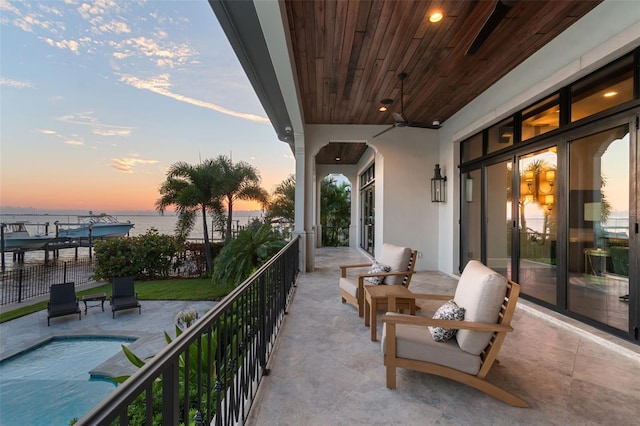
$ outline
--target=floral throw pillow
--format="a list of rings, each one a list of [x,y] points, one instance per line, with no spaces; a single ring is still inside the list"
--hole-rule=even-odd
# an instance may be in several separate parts
[[[464,320],[465,310],[464,308],[460,307],[452,300],[444,303],[434,314],[433,319],[455,320],[460,321]],[[450,340],[455,336],[457,329],[453,329],[440,327],[434,327],[430,326],[428,327],[433,339],[437,342],[444,342]]]
[[[367,273],[370,274],[389,272],[391,270],[390,266],[380,264],[375,260],[370,269]],[[364,280],[371,284],[380,285],[384,283],[384,277],[365,277]]]

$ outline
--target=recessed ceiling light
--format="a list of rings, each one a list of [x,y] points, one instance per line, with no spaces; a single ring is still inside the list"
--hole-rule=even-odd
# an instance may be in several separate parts
[[[387,111],[388,110],[388,106],[393,103],[393,100],[389,98],[385,98],[381,100],[381,106],[379,106],[378,111],[383,112]]]
[[[604,97],[612,97],[617,95],[619,93],[615,91],[609,91],[604,94]]]
[[[443,13],[439,11],[436,11],[429,16],[429,21],[433,23],[436,23],[442,20],[443,18]]]

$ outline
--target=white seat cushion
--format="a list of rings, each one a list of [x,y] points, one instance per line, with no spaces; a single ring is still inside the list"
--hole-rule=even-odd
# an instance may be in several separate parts
[[[339,283],[339,287],[352,296],[356,298],[357,298],[358,286],[358,281],[355,279],[341,277]]]
[[[391,272],[406,271],[408,270],[412,252],[411,248],[401,247],[387,243],[384,243],[378,261],[381,264],[389,266]],[[397,285],[402,284],[405,276],[387,276],[384,283],[388,285]]]
[[[504,301],[507,289],[507,279],[475,259],[467,263],[458,283],[454,298],[456,304],[465,309],[465,321],[492,323],[497,323],[501,307]],[[493,334],[492,332],[482,332],[466,330],[459,330],[456,334],[456,340],[461,349],[471,354],[478,355],[482,352],[489,342]]]
[[[396,356],[400,358],[413,359],[432,363],[448,367],[474,375],[478,373],[482,363],[479,355],[474,355],[460,349],[455,339],[444,342],[435,342],[428,331],[424,326],[418,326],[400,324],[396,326]],[[386,352],[386,332],[387,324],[385,323],[382,331],[381,348],[384,355]]]

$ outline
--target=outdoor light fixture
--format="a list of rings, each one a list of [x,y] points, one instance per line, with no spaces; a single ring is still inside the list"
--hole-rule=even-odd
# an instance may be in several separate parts
[[[433,23],[436,23],[442,20],[443,18],[443,13],[439,11],[436,11],[429,16],[429,21]]]
[[[386,112],[388,110],[389,104],[390,106],[393,102],[393,100],[389,98],[386,98],[381,100],[381,106],[379,106],[378,111],[382,112]]]
[[[445,202],[446,180],[446,175],[444,178],[441,174],[441,170],[438,163],[435,166],[434,176],[431,180],[431,202]]]
[[[465,196],[466,202],[470,203],[473,202],[473,179],[470,174],[471,173],[467,173],[465,183]]]

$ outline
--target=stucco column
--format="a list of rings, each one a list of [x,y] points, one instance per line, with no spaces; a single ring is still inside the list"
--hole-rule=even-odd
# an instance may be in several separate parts
[[[315,244],[315,238],[313,226],[313,165],[307,160],[304,139],[304,135],[296,135],[296,145],[295,150],[296,166],[295,211],[295,223],[294,234],[300,238],[300,271],[305,272],[312,272],[314,268]]]

